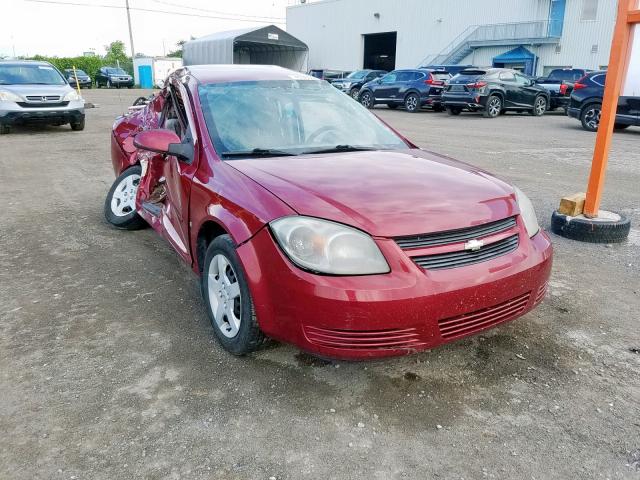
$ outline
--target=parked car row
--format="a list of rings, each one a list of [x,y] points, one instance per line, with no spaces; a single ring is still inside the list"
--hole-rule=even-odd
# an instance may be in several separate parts
[[[89,75],[82,70],[76,69],[74,74],[74,69],[66,69],[62,72],[65,78],[72,87],[77,88],[76,81],[76,77],[80,88],[92,88],[94,80],[97,88],[103,87],[111,88],[113,87],[118,88],[123,87],[132,88],[134,85],[134,78],[123,69],[118,67],[102,67],[97,72],[93,82]]]
[[[464,110],[472,112],[482,112],[486,118],[494,118],[507,111],[528,111],[537,116],[543,115],[550,105],[550,93],[533,80],[520,73],[510,69],[498,68],[481,69],[473,67],[462,70],[452,77],[448,71],[425,68],[415,69],[396,70],[366,83],[359,90],[357,98],[364,107],[371,108],[379,104],[384,104],[393,109],[402,106],[409,112],[416,112],[425,106],[437,111],[447,110],[450,115],[458,115]],[[356,96],[350,91],[351,96]]]
[[[436,111],[446,110],[450,115],[457,116],[463,111],[480,112],[487,118],[493,118],[510,111],[527,112],[535,116],[543,116],[546,111],[563,108],[569,116],[580,120],[584,129],[596,132],[599,123],[607,71],[590,71],[583,69],[556,69],[551,71],[548,76],[535,79],[512,69],[467,67],[453,76],[446,70],[428,68],[394,70],[388,73],[378,70],[363,70],[352,72],[346,79],[332,81],[334,86],[357,100],[368,109],[382,104],[393,110],[401,106],[410,113],[419,112],[424,106]],[[640,97],[624,97],[620,97],[615,126],[616,131],[632,126],[640,126]]]

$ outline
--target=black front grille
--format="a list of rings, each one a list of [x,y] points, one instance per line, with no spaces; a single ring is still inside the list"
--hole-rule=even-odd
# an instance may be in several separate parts
[[[436,270],[460,267],[487,261],[511,252],[517,249],[519,241],[517,233],[504,239],[484,246],[477,250],[464,250],[439,254],[412,257],[412,260],[419,266],[428,270]]]
[[[48,108],[65,107],[70,103],[67,101],[64,102],[17,102],[18,105],[24,108]]]
[[[396,243],[403,249],[421,248],[463,242],[473,239],[477,239],[512,228],[516,225],[516,217],[510,217],[505,219],[477,226],[429,234],[395,238]]]

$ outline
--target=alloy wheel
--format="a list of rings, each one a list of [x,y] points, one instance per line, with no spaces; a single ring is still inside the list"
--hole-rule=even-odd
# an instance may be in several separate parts
[[[132,174],[133,175],[126,176],[118,185],[114,191],[111,200],[111,209],[114,215],[121,217],[126,216],[135,211],[135,202],[137,191],[140,181],[140,175]]]
[[[351,97],[357,100],[359,94],[359,90],[355,88],[352,88],[350,92]]]
[[[490,117],[495,117],[499,115],[500,114],[501,106],[501,102],[499,98],[494,96],[490,99],[487,107],[488,111]]]
[[[406,99],[405,104],[405,106],[406,110],[411,111],[415,111],[417,107],[418,103],[418,99],[415,95],[411,95]]]
[[[222,254],[216,254],[209,264],[207,285],[208,289],[208,296],[211,309],[216,324],[221,333],[228,338],[232,338],[237,335],[240,327],[241,319],[241,293],[237,275],[227,257]]]
[[[539,97],[536,101],[534,106],[536,114],[539,116],[543,115],[546,110],[546,101],[543,97]]]
[[[369,108],[370,108],[371,104],[371,95],[367,92],[365,92],[361,97],[361,103],[364,107]]]
[[[601,112],[600,108],[592,107],[585,112],[585,124],[590,128],[596,130],[600,122]]]

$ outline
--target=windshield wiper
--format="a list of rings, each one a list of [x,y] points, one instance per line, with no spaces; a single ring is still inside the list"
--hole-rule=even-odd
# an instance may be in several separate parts
[[[255,149],[244,151],[230,151],[222,153],[222,157],[266,157],[289,156],[296,156],[297,154],[281,150],[273,149],[253,148]]]
[[[343,145],[337,145],[333,147],[329,148],[324,148],[317,150],[312,150],[306,151],[303,153],[308,154],[331,153],[340,152],[365,151],[371,151],[377,149],[372,147],[357,146],[345,144]]]

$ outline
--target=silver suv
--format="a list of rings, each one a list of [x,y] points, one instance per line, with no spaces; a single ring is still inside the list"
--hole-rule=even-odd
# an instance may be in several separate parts
[[[10,133],[11,126],[18,124],[30,124],[35,123],[53,125],[71,124],[72,130],[83,130],[85,125],[84,101],[54,66],[47,62],[35,61],[9,60],[0,62],[0,134]]]

